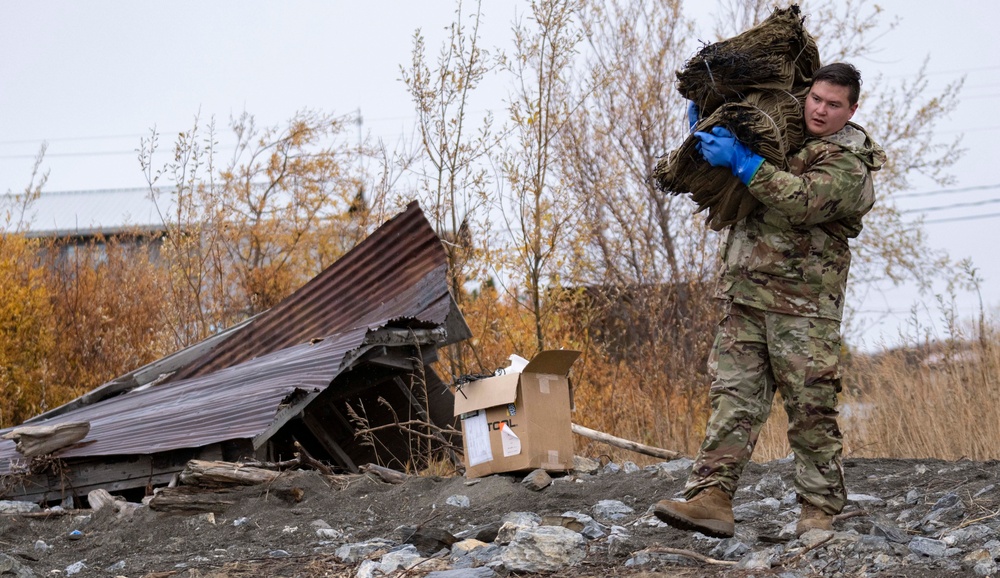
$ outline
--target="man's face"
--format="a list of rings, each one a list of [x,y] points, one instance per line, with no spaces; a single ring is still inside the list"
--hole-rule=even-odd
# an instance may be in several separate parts
[[[818,137],[828,136],[841,130],[852,117],[859,104],[849,105],[849,88],[824,81],[819,81],[813,84],[806,98],[804,118],[807,130],[810,135]]]

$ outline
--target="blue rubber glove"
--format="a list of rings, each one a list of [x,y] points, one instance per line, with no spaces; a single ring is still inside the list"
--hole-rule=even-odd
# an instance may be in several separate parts
[[[699,111],[698,107],[694,101],[689,101],[687,111],[689,127],[689,131],[693,131],[693,130],[699,119]]]
[[[764,161],[763,157],[754,153],[745,145],[735,138],[729,130],[723,127],[716,126],[712,128],[711,133],[697,131],[693,134],[699,141],[697,148],[705,160],[713,166],[728,167],[746,186],[750,183],[753,177]]]

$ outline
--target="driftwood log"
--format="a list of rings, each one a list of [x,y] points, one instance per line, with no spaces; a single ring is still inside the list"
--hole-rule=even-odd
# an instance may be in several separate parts
[[[621,438],[602,432],[601,432],[575,424],[571,424],[572,431],[578,435],[617,447],[638,453],[668,460],[676,459],[682,455],[678,452],[654,447]]]
[[[190,460],[179,475],[179,482],[184,485],[208,488],[222,488],[234,486],[247,486],[272,483],[281,476],[290,476],[289,472],[280,472],[231,462],[196,460]]]
[[[378,476],[383,481],[390,484],[400,484],[405,482],[410,477],[406,474],[389,468],[370,463],[364,465],[359,468],[362,473],[371,474]]]
[[[241,494],[233,489],[218,489],[212,490],[191,486],[180,486],[172,488],[162,488],[148,503],[149,508],[153,511],[183,513],[204,512],[221,513],[241,499]]]
[[[29,458],[52,453],[58,450],[74,444],[86,437],[90,430],[90,422],[71,422],[47,426],[28,426],[16,428],[2,436],[3,439],[13,440],[16,444],[15,449],[24,456]]]
[[[259,492],[293,504],[301,501],[305,494],[304,489],[290,485],[302,472],[286,471],[282,472],[230,462],[198,460],[190,460],[178,477],[179,486],[160,489],[149,502],[149,507],[154,511],[183,513],[202,512],[222,513],[231,505],[246,497],[248,492]],[[251,489],[261,485],[261,490]]]

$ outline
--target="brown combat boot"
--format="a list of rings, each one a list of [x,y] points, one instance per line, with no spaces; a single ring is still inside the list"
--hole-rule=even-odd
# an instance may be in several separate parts
[[[731,498],[726,492],[717,486],[712,486],[703,490],[689,500],[685,501],[671,500],[663,500],[656,503],[653,509],[656,516],[662,521],[676,528],[687,530],[697,531],[710,536],[722,538],[733,537],[735,528]]]
[[[795,536],[799,537],[811,530],[816,529],[828,531],[833,531],[833,516],[825,512],[820,508],[808,502],[801,503],[801,511],[799,519],[795,529]]]

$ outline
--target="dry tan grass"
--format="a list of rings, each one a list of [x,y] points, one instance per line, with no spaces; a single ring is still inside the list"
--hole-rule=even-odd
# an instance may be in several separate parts
[[[845,457],[922,458],[989,460],[1000,458],[1000,345],[999,327],[984,322],[973,330],[953,329],[950,336],[871,355],[855,355],[844,366],[844,391],[841,396],[841,425],[845,438]],[[761,461],[783,457],[790,452],[785,436],[787,421],[777,401],[772,416],[761,437],[754,459]]]
[[[980,322],[976,328],[960,330],[954,325],[948,338],[917,343],[876,354],[850,356],[844,365],[844,390],[841,396],[841,425],[845,438],[844,457],[923,458],[988,460],[1000,458],[1000,336],[998,323]],[[693,456],[697,451],[708,415],[707,382],[691,388],[657,387],[658,383],[670,383],[669,372],[678,370],[667,366],[658,376],[635,366],[611,366],[593,357],[587,364],[587,389],[577,392],[577,420],[616,435]],[[778,395],[757,446],[753,460],[762,462],[783,458],[791,453],[786,437],[787,419]],[[579,450],[588,455],[605,454],[611,459],[650,462],[636,455],[579,439]]]

